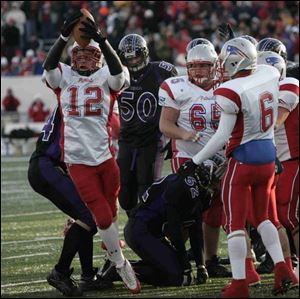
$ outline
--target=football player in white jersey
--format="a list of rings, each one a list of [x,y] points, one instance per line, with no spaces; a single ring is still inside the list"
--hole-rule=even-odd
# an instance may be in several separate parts
[[[172,146],[173,156],[171,162],[173,172],[177,172],[181,164],[190,159],[200,150],[201,150],[215,132],[218,126],[220,114],[213,96],[214,79],[216,69],[217,55],[212,44],[208,41],[204,39],[194,39],[187,47],[187,76],[180,76],[168,79],[164,81],[160,88],[160,105],[163,106],[160,121],[160,128],[165,136],[172,138]],[[222,265],[218,262],[217,253],[219,233],[222,217],[222,205],[221,200],[216,197],[211,208],[203,214],[205,263],[210,277],[230,277],[231,273]]]
[[[277,149],[277,155],[283,166],[284,171],[279,176],[276,186],[276,200],[278,217],[283,226],[291,231],[296,249],[297,255],[299,259],[299,218],[298,214],[299,196],[299,82],[296,78],[286,77],[286,64],[283,58],[278,53],[268,51],[258,53],[258,63],[271,65],[277,68],[281,74],[279,85],[280,94],[279,97],[278,118],[275,127],[275,141]],[[290,255],[284,259],[293,271],[293,269]],[[297,265],[296,274],[299,280],[299,267]],[[293,284],[297,285],[297,282],[293,276]]]
[[[274,294],[287,291],[292,281],[288,268],[285,262],[280,244],[277,230],[268,218],[268,206],[272,183],[274,179],[276,151],[274,143],[274,127],[277,116],[279,90],[278,85],[280,74],[275,68],[266,65],[256,69],[257,63],[257,54],[255,46],[245,38],[235,38],[225,43],[219,56],[221,66],[231,79],[217,88],[214,92],[217,102],[221,109],[221,116],[219,126],[217,131],[206,145],[192,160],[185,163],[182,167],[193,169],[197,165],[210,157],[226,144],[226,155],[228,159],[227,169],[222,180],[222,198],[226,219],[226,226],[229,254],[233,277],[231,284],[223,290],[222,298],[242,297],[246,298],[250,296],[246,280],[245,261],[247,253],[247,249],[244,229],[250,204],[255,206],[255,224],[266,248],[269,252],[275,264],[275,283],[273,291]]]
[[[82,12],[76,12],[64,22],[60,36],[50,50],[44,63],[44,79],[49,87],[56,93],[63,119],[60,141],[63,159],[67,166],[71,177],[81,197],[93,215],[101,238],[106,246],[109,258],[116,266],[117,270],[128,289],[133,293],[139,293],[140,285],[130,264],[124,257],[119,244],[118,229],[116,225],[117,211],[117,198],[120,186],[119,175],[119,170],[110,148],[110,139],[108,128],[116,94],[128,85],[129,79],[128,73],[121,63],[116,53],[95,23],[91,20],[81,21],[82,36],[90,41],[87,47],[80,47],[75,41],[71,55],[71,67],[58,61],[70,36],[74,25],[79,22]],[[108,65],[102,67],[102,53]]]

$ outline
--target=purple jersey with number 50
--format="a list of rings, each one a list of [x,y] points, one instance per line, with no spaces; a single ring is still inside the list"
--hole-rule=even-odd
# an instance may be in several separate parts
[[[120,132],[119,141],[126,143],[134,147],[143,147],[158,141],[161,135],[159,128],[159,121],[161,108],[158,104],[158,93],[160,85],[167,78],[177,75],[177,71],[173,65],[163,61],[159,62],[150,62],[147,66],[142,75],[136,79],[131,75],[130,86],[118,96],[118,103],[120,115]]]

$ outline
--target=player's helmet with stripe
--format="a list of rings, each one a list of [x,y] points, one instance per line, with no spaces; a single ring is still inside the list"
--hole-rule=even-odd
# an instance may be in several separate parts
[[[147,44],[144,38],[137,34],[129,34],[122,38],[118,46],[118,54],[123,64],[132,72],[136,72],[141,70],[147,66],[149,62],[149,52]]]
[[[210,45],[206,44],[200,44],[188,50],[187,57],[187,71],[189,79],[192,83],[202,88],[211,85],[212,82],[215,76],[216,69],[216,65],[218,56],[214,49]]]
[[[219,71],[223,77],[225,73],[230,79],[239,72],[243,70],[255,70],[257,65],[257,52],[255,46],[248,40],[244,38],[239,37],[230,40],[225,43],[222,48],[219,57]]]
[[[266,51],[262,52],[258,52],[257,63],[258,64],[265,64],[273,66],[277,68],[281,76],[280,79],[284,79],[286,76],[286,64],[283,58],[278,54],[274,52],[270,51]]]
[[[191,40],[186,47],[186,53],[190,52],[188,51],[190,50],[194,47],[201,44],[209,45],[210,46],[214,49],[214,45],[207,39],[203,38],[196,38],[192,40]]]
[[[82,47],[76,42],[74,42],[71,52],[71,68],[79,73],[84,75],[88,75],[96,71],[100,68],[101,68],[102,62],[102,53],[100,49],[99,44],[93,40],[91,40],[87,47]]]
[[[258,41],[253,37],[249,35],[243,35],[239,37],[244,38],[248,40],[256,47],[258,43]]]
[[[280,40],[273,38],[264,38],[258,43],[256,47],[258,52],[269,51],[275,52],[275,53],[279,54],[283,58],[286,63],[287,59],[287,51],[285,46]]]

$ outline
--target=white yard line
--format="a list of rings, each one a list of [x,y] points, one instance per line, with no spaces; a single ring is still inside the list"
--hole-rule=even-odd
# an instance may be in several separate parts
[[[9,284],[1,285],[1,288],[10,287],[19,286],[31,284],[35,284],[42,283],[46,282],[46,280],[38,280],[34,281],[29,281],[17,283],[11,283]]]
[[[24,179],[22,180],[12,180],[14,181],[8,180],[2,180],[1,183],[2,186],[6,186],[17,185],[19,185],[17,186],[25,184],[26,181]]]
[[[21,194],[28,193],[32,193],[32,191],[27,188],[23,188],[25,189],[9,190],[3,190],[2,188],[1,193],[2,194],[18,194],[23,193]]]
[[[1,156],[1,162],[28,162],[30,158],[29,156],[23,157],[5,157]]]
[[[25,240],[13,241],[1,242],[1,246],[2,245],[17,244],[24,243],[39,242],[41,241],[54,240],[61,240],[64,238],[62,237],[40,237],[42,238],[38,238],[31,240]]]
[[[1,173],[13,172],[20,171],[26,171],[28,170],[28,166],[24,167],[13,167],[5,168],[1,168]]]
[[[30,213],[16,214],[2,215],[1,218],[13,218],[18,217],[29,216],[42,215],[47,214],[60,213],[62,212],[58,210],[55,210],[51,211],[35,212]]]
[[[51,253],[47,252],[43,252],[43,253],[27,254],[28,255],[13,256],[2,258],[2,260],[17,259],[19,258],[32,257],[45,255],[49,255]]]

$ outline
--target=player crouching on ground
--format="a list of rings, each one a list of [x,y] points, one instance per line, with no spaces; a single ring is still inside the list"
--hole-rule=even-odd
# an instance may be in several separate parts
[[[131,213],[124,230],[125,239],[130,248],[143,260],[136,262],[131,262],[140,281],[157,286],[187,286],[194,283],[194,278],[191,265],[189,261],[185,245],[186,232],[189,231],[189,236],[191,245],[195,258],[197,270],[196,283],[201,285],[207,281],[208,274],[204,265],[203,246],[203,238],[199,231],[198,226],[202,225],[201,213],[210,206],[213,195],[217,188],[220,175],[216,176],[214,172],[216,165],[213,161],[208,160],[191,172],[183,168],[179,173],[169,175],[152,184],[150,188],[144,193],[139,204]],[[114,279],[115,275],[112,275],[113,269],[110,271],[103,272],[103,279]]]

